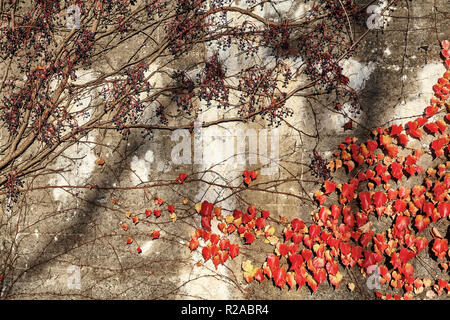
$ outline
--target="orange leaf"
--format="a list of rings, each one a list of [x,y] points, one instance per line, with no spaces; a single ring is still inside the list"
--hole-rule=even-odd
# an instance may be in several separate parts
[[[196,239],[191,239],[190,244],[189,242],[189,247],[191,251],[192,251],[198,248],[199,244],[199,241]]]
[[[152,233],[152,239],[158,239],[160,236],[160,231],[156,230],[153,230]]]

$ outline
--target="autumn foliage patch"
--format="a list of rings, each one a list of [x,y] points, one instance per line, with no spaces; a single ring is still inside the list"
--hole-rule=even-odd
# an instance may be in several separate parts
[[[449,193],[450,181],[448,154],[449,137],[447,133],[447,126],[450,121],[448,100],[450,87],[450,50],[448,41],[442,41],[442,53],[447,70],[433,87],[434,95],[422,116],[402,124],[394,124],[387,128],[378,127],[373,129],[371,138],[361,142],[355,137],[348,137],[341,143],[332,160],[326,163],[328,173],[322,186],[313,196],[319,208],[312,212],[313,222],[308,225],[301,219],[296,218],[291,221],[284,221],[284,230],[277,230],[269,222],[274,221],[267,210],[259,210],[254,206],[249,206],[243,211],[236,209],[230,215],[222,215],[222,209],[207,201],[198,204],[194,207],[201,218],[202,228],[196,229],[187,245],[191,251],[200,251],[206,264],[210,259],[216,268],[239,256],[241,246],[250,246],[261,240],[273,246],[273,252],[266,257],[262,265],[256,266],[248,259],[242,263],[243,276],[247,283],[270,281],[277,287],[286,290],[292,290],[307,286],[314,294],[323,283],[327,282],[337,289],[341,284],[346,269],[357,268],[367,277],[378,267],[381,289],[374,292],[376,297],[384,299],[410,299],[426,290],[428,295],[441,295],[449,292],[448,273],[450,251],[447,239],[438,231],[448,224],[450,213]],[[428,255],[439,264],[441,277],[433,279],[421,278],[415,275],[415,260],[421,260],[419,254]],[[432,137],[428,150],[415,149],[409,146],[414,139],[421,140]],[[420,158],[425,154],[432,156],[436,165],[429,168],[423,168],[420,164]],[[247,186],[258,177],[257,172],[245,170],[242,175]],[[341,182],[333,181],[333,174],[344,169],[349,179]],[[413,177],[421,177],[422,183],[406,188],[406,182]],[[213,220],[217,220],[218,233],[213,233],[211,228]],[[182,184],[187,176],[183,172],[176,180]],[[171,214],[176,213],[176,207],[169,205],[167,211]],[[152,239],[159,239],[160,233],[154,230]],[[375,226],[379,223],[389,226],[383,230]],[[152,211],[148,209],[144,212],[147,218],[151,217]],[[131,246],[134,240],[125,236],[126,242]],[[156,218],[160,215],[161,210],[152,210]],[[123,233],[128,231],[128,224],[122,224]],[[162,200],[157,198],[154,205],[161,206]],[[349,282],[348,287],[352,291],[355,285]]]

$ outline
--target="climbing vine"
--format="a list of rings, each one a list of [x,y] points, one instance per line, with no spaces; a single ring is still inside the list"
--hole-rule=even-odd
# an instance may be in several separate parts
[[[205,200],[195,205],[196,214],[200,215],[202,228],[198,228],[192,233],[188,247],[192,252],[198,250],[202,253],[204,265],[210,261],[216,268],[239,256],[242,245],[250,247],[259,240],[274,246],[273,252],[266,257],[262,265],[254,266],[252,261],[246,260],[242,262],[243,277],[247,283],[270,281],[282,290],[296,290],[306,285],[314,294],[323,283],[328,282],[337,289],[343,280],[344,269],[358,268],[366,278],[375,272],[376,297],[383,299],[409,300],[425,291],[428,297],[449,293],[449,262],[450,252],[447,238],[440,232],[448,226],[450,212],[449,191],[450,185],[449,139],[447,126],[450,121],[450,106],[448,102],[450,87],[450,42],[442,41],[442,54],[447,71],[433,87],[434,95],[422,116],[403,124],[394,124],[387,128],[377,127],[372,130],[371,138],[364,141],[349,136],[339,146],[332,159],[323,165],[319,160],[324,183],[314,195],[318,208],[311,212],[313,222],[309,224],[298,218],[289,221],[282,217],[283,229],[276,228],[271,222],[270,212],[250,204],[245,210],[235,208],[230,215],[222,215],[222,208]],[[414,260],[421,262],[423,255],[428,255],[438,263],[440,268],[438,275],[433,279],[415,276]],[[175,223],[177,209],[172,204],[165,208],[163,199],[156,198],[154,202],[155,209],[145,209],[145,217],[157,219],[165,211]],[[245,186],[250,186],[258,177],[258,172],[245,170],[242,175]],[[431,138],[428,150],[411,148],[411,139],[423,140]],[[429,168],[422,168],[421,159],[426,153],[435,159]],[[343,182],[333,177],[344,170],[349,180]],[[423,181],[410,187],[405,186],[414,177],[420,177]],[[181,173],[175,182],[183,183],[190,177],[185,173]],[[126,235],[128,224],[122,225],[127,245],[134,241]],[[135,226],[140,220],[128,211],[127,216]],[[152,230],[152,239],[160,239],[159,230]],[[353,292],[355,285],[350,281],[347,288]],[[212,231],[212,221],[217,223],[217,232]],[[143,250],[136,243],[138,254]]]

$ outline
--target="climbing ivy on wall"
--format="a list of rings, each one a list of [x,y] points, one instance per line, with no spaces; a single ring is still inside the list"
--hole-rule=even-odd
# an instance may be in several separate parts
[[[447,238],[439,231],[448,228],[450,212],[449,191],[450,185],[448,137],[447,125],[450,121],[450,106],[448,102],[450,87],[450,41],[443,41],[441,53],[447,70],[433,87],[434,95],[422,116],[403,124],[393,124],[387,128],[377,127],[373,129],[371,138],[363,141],[349,135],[339,146],[333,157],[326,165],[331,175],[313,195],[318,207],[311,213],[313,222],[309,224],[298,218],[289,221],[281,216],[284,229],[278,229],[271,225],[270,212],[252,205],[244,210],[236,208],[231,215],[222,215],[222,208],[206,201],[195,205],[195,210],[201,217],[201,227],[192,234],[188,246],[191,251],[201,251],[205,264],[211,262],[216,268],[236,258],[242,245],[250,247],[259,240],[274,246],[273,252],[266,257],[263,265],[255,266],[253,261],[245,260],[242,264],[242,275],[247,283],[270,281],[282,290],[296,290],[306,285],[314,294],[319,286],[328,281],[333,287],[338,288],[342,282],[344,270],[358,268],[366,278],[375,273],[372,283],[376,297],[383,299],[410,299],[426,290],[428,296],[448,294],[450,290],[448,267],[450,254]],[[437,261],[440,269],[437,277],[432,279],[415,276],[415,260],[421,261],[425,255]],[[163,213],[168,213],[172,221],[176,221],[176,208],[172,205],[164,206],[164,200],[157,198],[154,203],[155,209],[145,209],[145,219],[157,218]],[[243,174],[243,182],[247,187],[258,178],[258,172],[245,170]],[[428,148],[418,149],[410,147],[412,139],[425,141],[426,137],[432,139]],[[433,157],[432,166],[424,169],[420,159],[426,154]],[[408,182],[414,177],[420,177],[422,183],[407,187]],[[181,173],[175,182],[183,183],[190,177],[185,173]],[[126,242],[131,245],[134,240],[126,236],[128,224],[122,225]],[[333,178],[339,171],[345,171],[346,181]],[[211,225],[213,220],[217,220],[218,233],[212,232]],[[128,216],[134,225],[138,223],[138,218],[128,212]],[[159,230],[152,230],[152,239],[159,239]],[[355,285],[350,281],[347,288],[353,292]],[[137,245],[138,254],[142,251]]]

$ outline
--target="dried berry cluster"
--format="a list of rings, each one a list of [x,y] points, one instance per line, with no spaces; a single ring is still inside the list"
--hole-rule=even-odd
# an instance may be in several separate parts
[[[175,101],[178,107],[178,111],[186,111],[189,115],[195,110],[193,102],[195,95],[194,93],[195,85],[194,81],[186,74],[186,72],[180,70],[176,70],[171,76],[174,81],[175,88],[172,91],[172,101]]]
[[[23,188],[23,183],[19,177],[18,178],[18,173],[16,169],[14,169],[9,172],[6,175],[7,180],[6,183],[7,197],[10,201],[8,203],[8,207],[11,208],[12,206],[12,202],[17,202],[18,197],[20,194],[20,188]]]
[[[281,122],[280,118],[292,116],[293,111],[285,106],[286,93],[281,90],[278,85],[279,80],[285,83],[291,78],[291,72],[288,65],[281,61],[277,61],[275,67],[271,68],[267,68],[256,66],[243,71],[239,80],[238,90],[241,92],[239,101],[242,106],[239,110],[239,114],[243,116],[249,116],[255,118],[250,115],[258,113],[269,122],[269,125],[274,125],[278,126]]]
[[[95,41],[95,33],[85,29],[79,34],[77,38],[74,46],[75,54],[73,61],[74,64],[78,63],[82,63],[89,67],[90,61],[93,53],[92,50],[94,46]]]
[[[294,49],[291,43],[291,36],[292,28],[287,20],[279,24],[268,24],[265,29],[262,35],[262,41],[263,45],[271,49],[274,56],[281,58],[294,54]]]
[[[251,57],[253,58],[257,54],[260,47],[254,40],[255,39],[255,35],[259,34],[260,30],[257,26],[250,21],[246,21],[233,29],[233,36],[232,40],[237,43],[238,50],[243,53],[246,60],[247,60]]]
[[[162,15],[163,11],[166,7],[167,6],[167,2],[166,1],[158,0],[145,0],[145,9],[147,14],[147,18],[150,20],[154,20],[157,16],[159,19]]]
[[[176,15],[166,24],[166,28],[169,45],[169,49],[174,56],[177,57],[187,52],[194,42],[205,34],[208,27],[208,23],[206,17],[207,15],[203,7],[206,1],[202,0],[177,0],[176,7]]]
[[[200,100],[205,100],[208,106],[211,105],[211,101],[215,101],[219,102],[218,108],[219,107],[227,108],[228,104],[229,89],[227,87],[225,83],[225,76],[226,70],[222,64],[219,60],[218,53],[215,53],[205,64],[205,66],[201,73],[198,76],[200,85],[200,89],[198,94]]]
[[[144,74],[148,69],[149,65],[142,63],[136,66],[126,69],[124,73],[125,79],[116,80],[112,81],[112,88],[107,88],[101,93],[107,99],[105,107],[115,110],[115,112],[112,119],[117,129],[126,136],[130,133],[129,128],[127,128],[127,123],[135,123],[141,113],[144,109],[144,106],[139,95],[144,84],[147,90],[150,90],[150,84],[145,78]]]
[[[309,166],[314,177],[318,178],[323,181],[329,179],[330,175],[330,171],[328,167],[327,166],[328,162],[324,159],[320,155],[318,152],[314,151],[312,156],[310,154],[311,162]]]
[[[331,31],[326,24],[319,24],[311,33],[299,35],[299,48],[300,54],[304,59],[306,64],[305,73],[311,80],[318,81],[318,87],[330,93],[334,89],[341,83],[342,75],[342,69],[339,65],[339,60],[343,54],[345,54],[349,47],[348,42],[345,35],[337,33],[332,28]]]

